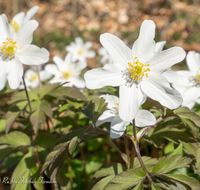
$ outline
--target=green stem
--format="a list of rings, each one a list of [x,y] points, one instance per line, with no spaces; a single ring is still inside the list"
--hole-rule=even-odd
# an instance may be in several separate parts
[[[42,88],[42,84],[39,72],[39,66],[36,66],[37,68],[38,80],[39,78],[39,85],[41,91]]]
[[[128,162],[130,162],[130,152],[128,146],[128,139],[126,138],[124,138],[124,142],[125,148],[126,153]],[[128,164],[127,167],[128,169]]]
[[[133,128],[133,132],[134,138],[133,143],[135,147],[136,154],[142,168],[146,174],[147,177],[152,184],[152,180],[144,164],[140,153],[139,142],[137,139],[136,132],[135,120],[134,119],[132,124]]]
[[[71,162],[69,157],[67,156],[68,169],[70,182],[71,186],[71,190],[74,190],[73,186],[73,182],[72,171]]]
[[[24,76],[22,77],[25,89],[26,94],[29,107],[30,111],[30,116],[32,114],[32,110],[30,101],[27,89],[26,84],[24,78]]]
[[[134,165],[135,151],[135,147],[133,146],[131,153],[130,167],[130,169],[133,169]]]

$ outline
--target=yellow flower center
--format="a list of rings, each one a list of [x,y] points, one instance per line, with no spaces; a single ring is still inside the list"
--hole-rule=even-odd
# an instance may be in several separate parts
[[[83,54],[83,50],[80,49],[78,52],[79,55],[82,55]]]
[[[12,27],[13,25],[13,29],[14,28],[16,32],[18,31],[20,27],[19,24],[18,24],[14,21],[13,23],[9,23]]]
[[[117,106],[115,107],[114,107],[118,114],[118,109],[119,103],[113,103]]]
[[[37,81],[38,79],[38,75],[36,74],[32,74],[30,78],[31,81]]]
[[[71,72],[69,71],[65,72],[62,72],[63,78],[66,79],[70,78],[71,76]]]
[[[139,61],[136,56],[133,63],[134,64],[128,63],[129,67],[129,68],[126,69],[129,71],[130,75],[131,78],[136,81],[140,81],[143,77],[144,76],[148,77],[148,71],[150,71],[150,69],[148,68],[144,68],[149,66],[149,64],[144,64],[140,62]]]
[[[15,54],[16,54],[17,50],[16,42],[13,42],[12,39],[8,38],[7,38],[5,42],[2,43],[4,44],[0,46],[1,50],[1,54],[0,55],[3,56],[3,60],[5,61],[6,60],[12,60],[10,59],[14,58]]]
[[[196,80],[196,83],[199,84],[200,84],[200,75],[198,71],[197,70],[197,75],[195,76]]]

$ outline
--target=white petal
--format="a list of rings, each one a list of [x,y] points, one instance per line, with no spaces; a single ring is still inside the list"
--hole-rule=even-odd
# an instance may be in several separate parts
[[[118,138],[122,136],[123,135],[125,130],[126,130],[126,127],[130,122],[125,121],[121,120],[119,116],[115,116],[117,117],[114,117],[111,123],[110,136],[112,139]]]
[[[4,76],[7,72],[8,68],[6,67],[10,66],[5,62],[1,60],[1,57],[0,59],[0,78]]]
[[[61,72],[60,72],[55,64],[48,64],[45,66],[45,70],[51,74],[57,76],[57,77],[61,77],[62,76]]]
[[[12,67],[9,73],[8,74],[8,82],[11,89],[15,89],[19,87],[20,83],[21,79],[22,81],[23,70],[23,66],[21,62],[17,59],[16,58],[12,60],[11,61]]]
[[[126,81],[122,78],[123,73],[121,72],[125,69],[123,67],[117,64],[108,64],[103,67],[104,68],[99,68],[90,70],[85,73],[84,78],[86,82],[86,87],[90,89],[97,89],[101,88],[105,86],[119,86],[125,84]]]
[[[128,87],[125,85],[119,87],[119,107],[119,115],[122,120],[127,121],[132,121],[135,117],[143,100],[144,94],[143,96],[143,92],[142,94],[139,84],[138,86],[134,84],[130,87]]]
[[[17,45],[18,51],[24,48],[24,46],[29,45],[32,41],[33,36],[33,32],[35,31],[38,26],[38,22],[34,20],[32,20],[28,22],[19,29],[17,33],[17,37],[16,42],[17,40]]]
[[[57,77],[52,78],[49,82],[49,83],[53,84],[51,83],[62,83],[62,79]]]
[[[37,81],[31,81],[30,83],[30,87],[33,88],[37,88],[39,85],[39,80]]]
[[[44,48],[40,48],[34,45],[30,45],[25,49],[23,49],[23,51],[19,53],[16,54],[18,55],[16,55],[23,64],[28,65],[40,65],[45,63],[48,62],[49,58],[49,52]]]
[[[148,78],[143,78],[143,80],[141,83],[141,87],[144,93],[152,99],[159,102],[164,106],[170,109],[174,109],[180,106],[182,102],[182,97],[180,93],[170,87],[169,83],[163,76],[156,73],[151,72]]]
[[[178,85],[176,84],[172,84],[173,88],[178,91],[178,92],[182,94],[189,88],[190,88],[190,87]]]
[[[88,58],[94,58],[96,55],[97,54],[93,51],[88,51],[85,56]]]
[[[189,51],[186,57],[186,62],[190,70],[190,71],[197,72],[200,68],[200,54],[194,51]]]
[[[84,45],[86,49],[90,49],[92,47],[93,43],[89,41],[84,44]]]
[[[101,97],[104,98],[106,103],[108,103],[107,106],[107,108],[111,110],[115,110],[116,109],[114,108],[119,106],[115,105],[119,103],[119,98],[117,96],[106,94],[107,95],[102,95],[98,97],[101,98]]]
[[[75,42],[78,46],[82,46],[84,43],[82,38],[81,37],[77,37],[75,38]]]
[[[1,27],[0,32],[0,42],[1,44],[5,41],[9,34],[8,28],[9,24],[7,18],[5,14],[1,14],[3,15],[0,15],[0,29]]]
[[[21,27],[22,25],[25,14],[24,12],[21,12],[17,14],[13,17],[12,22],[12,23],[15,22]]]
[[[5,87],[6,83],[7,75],[5,74],[4,76],[0,77],[0,91]]]
[[[181,61],[185,58],[185,52],[182,48],[178,47],[173,47],[166,50],[160,52],[156,52],[153,58],[148,61],[148,64],[150,64],[150,70],[154,72],[161,72],[161,73],[168,69],[173,65]]]
[[[135,125],[138,127],[142,127],[154,125],[156,123],[156,119],[154,115],[150,112],[146,110],[140,109],[137,114],[135,118]]]
[[[85,81],[79,77],[71,77],[70,80],[75,87],[80,88],[85,88]]]
[[[155,48],[155,52],[157,52],[162,51],[164,46],[166,43],[166,41],[159,41],[161,42],[157,42]]]
[[[37,75],[37,72],[33,70],[29,69],[25,72],[25,78],[29,80],[30,80],[32,75]]]
[[[188,104],[189,104],[193,101],[194,101],[198,98],[200,97],[200,92],[199,88],[195,87],[191,87],[189,88],[182,94],[183,98],[183,102],[182,105],[185,106]]]
[[[198,104],[200,104],[200,98],[198,98],[194,101]]]
[[[39,72],[41,81],[43,81],[47,80],[52,77],[52,76],[53,75],[48,72],[44,70],[42,70]]]
[[[189,108],[190,109],[192,109],[195,105],[195,101],[190,102],[189,104],[183,105]]]
[[[104,111],[100,117],[98,119],[96,123],[96,125],[97,127],[104,123],[109,122],[111,122],[112,121],[114,117],[115,117],[117,116],[110,111],[111,110],[108,110]]]
[[[68,65],[66,69],[65,62],[65,61],[56,55],[56,56],[53,57],[53,59],[54,63],[59,67],[57,68],[61,71],[65,71],[63,70],[68,69]],[[66,55],[69,57],[69,54]]]
[[[23,24],[24,24],[30,20],[35,14],[38,10],[39,8],[39,6],[35,6],[30,9],[28,11],[25,16],[23,20]]]
[[[175,71],[173,71],[170,69],[168,69],[168,70],[162,73],[162,77],[163,76],[171,83],[176,82],[174,81],[178,80],[178,76]]]
[[[176,71],[175,74],[177,76],[179,77],[172,83],[182,86],[192,86],[195,84],[190,80],[194,77],[194,73],[190,72],[192,71],[180,70],[182,71]]]
[[[108,33],[107,33],[100,35],[100,41],[101,43],[106,49],[109,53],[114,63],[120,64],[127,68],[128,64],[133,62],[133,59],[131,53],[131,49],[121,40],[118,37]]]
[[[140,33],[138,38],[134,43],[132,49],[132,56],[133,58],[137,57],[138,58],[140,62],[145,63],[151,58],[153,57],[155,50],[155,41],[153,40],[155,36],[155,27],[156,27],[153,21],[149,20],[145,20],[142,24],[140,29]]]

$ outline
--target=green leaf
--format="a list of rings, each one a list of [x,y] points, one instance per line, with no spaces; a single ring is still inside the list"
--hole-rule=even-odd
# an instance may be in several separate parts
[[[88,102],[84,104],[83,109],[80,111],[84,114],[92,121],[93,125],[95,125],[97,120],[102,113],[106,110],[107,104],[103,98],[99,98],[94,101],[96,102],[90,101],[88,104]]]
[[[97,182],[93,187],[92,190],[104,190],[106,186],[110,183],[111,179],[116,175],[110,175],[106,177]]]
[[[139,184],[132,189],[133,190],[143,190],[143,180],[141,183],[137,183]]]
[[[37,144],[41,147],[46,148],[50,148],[54,147],[58,139],[58,137],[50,133],[41,133],[37,135],[35,139],[35,144]]]
[[[5,119],[1,119],[0,122],[0,132],[4,131],[5,130],[6,120]]]
[[[57,173],[56,176],[56,180],[62,190],[68,190],[67,186],[68,180],[68,179],[65,174],[67,173],[67,171],[65,167],[61,167],[63,168],[59,168]]]
[[[200,125],[200,115],[197,114],[189,109],[190,108],[185,107],[181,107],[175,110],[174,111],[175,114],[186,124],[190,127],[194,135],[198,136],[199,129]]]
[[[125,170],[125,168],[119,163],[113,163],[115,164],[110,164],[105,167],[104,167],[97,171],[96,172],[93,177],[96,178],[102,178],[102,177],[114,175],[114,176],[117,175]]]
[[[136,169],[130,169],[132,170],[125,171],[119,174],[112,179],[111,178],[111,182],[116,184],[119,186],[114,185],[111,184],[106,187],[107,190],[114,189],[114,186],[116,189],[120,189],[117,187],[120,187],[121,190],[125,190],[131,188],[135,186],[139,183],[141,183],[144,179],[146,175],[143,171]]]
[[[31,114],[30,120],[32,125],[35,132],[36,134],[41,125],[45,123],[46,119],[46,118],[42,110],[42,101],[35,101],[34,104],[31,104],[35,106],[31,108],[33,108],[32,112],[34,109],[35,111],[35,112]]]
[[[42,100],[41,102],[40,109],[41,107],[41,111],[42,111],[50,118],[52,118],[52,114],[53,114],[51,107],[51,106],[46,100]]]
[[[153,183],[151,185],[152,190],[163,190],[158,187]]]
[[[191,177],[185,175],[177,174],[160,174],[160,176],[163,176],[174,180],[178,182],[182,182],[180,183],[185,184],[189,186],[190,187],[192,188],[190,189],[198,190],[200,186],[200,182],[199,182],[195,179]]]
[[[17,131],[12,131],[14,132],[10,132],[9,134],[4,135],[0,137],[0,144],[6,144],[14,146],[25,146],[30,145],[30,138],[24,133]]]
[[[0,148],[0,163],[4,160],[6,156],[16,149],[15,147],[9,147],[6,145],[1,145]]]
[[[189,158],[181,158],[181,155],[175,155],[171,156],[163,157],[159,159],[157,164],[155,166],[152,171],[152,173],[166,173],[171,171],[172,170],[179,168],[190,167],[190,165],[188,164],[190,164],[192,160]]]
[[[145,166],[149,173],[150,171],[150,174],[152,170],[155,165],[157,164],[158,160],[154,158],[148,157],[144,157],[146,156],[142,157],[142,160]],[[141,169],[141,165],[137,157],[136,159],[135,157],[134,162],[134,167],[132,168],[137,169]]]
[[[42,168],[41,173],[45,170],[46,170],[47,167],[53,162],[54,162],[57,157],[64,151],[65,151],[68,146],[68,141],[60,144],[58,144],[55,148],[54,146],[54,150],[48,154],[45,160],[45,162]]]
[[[60,87],[55,89],[50,93],[48,95],[61,99],[64,99],[66,97],[71,98],[76,100],[78,99],[83,100],[87,100],[86,98],[77,88],[73,87],[64,87],[60,86]]]
[[[48,93],[48,95],[54,90],[60,86],[60,83],[56,83],[52,84],[48,83],[45,85],[43,85],[43,87],[40,92],[40,98],[43,99],[45,95],[47,95]]]

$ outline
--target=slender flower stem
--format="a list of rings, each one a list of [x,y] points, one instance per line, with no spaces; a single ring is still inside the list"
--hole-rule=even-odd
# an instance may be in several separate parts
[[[130,162],[130,153],[128,145],[128,139],[126,138],[124,138],[124,142],[126,154],[127,156],[128,162]],[[127,167],[128,169],[128,166]]]
[[[67,155],[67,161],[68,167],[69,177],[71,186],[71,190],[74,190],[73,186],[73,182],[72,171],[71,162],[69,157]]]
[[[133,146],[131,153],[130,167],[130,169],[133,169],[134,165],[135,151],[135,147]]]
[[[24,76],[22,76],[23,81],[24,85],[27,98],[30,111],[30,116],[32,114],[32,110],[29,97],[26,85],[24,78]]]
[[[136,154],[142,168],[146,174],[146,175],[150,182],[152,182],[152,180],[145,166],[141,157],[139,145],[139,142],[136,135],[136,130],[135,121],[134,119],[132,123],[133,129],[133,137],[134,135],[133,143],[135,148]]]
[[[36,66],[37,68],[38,80],[39,78],[39,85],[41,91],[42,88],[42,84],[39,72],[39,66]]]

